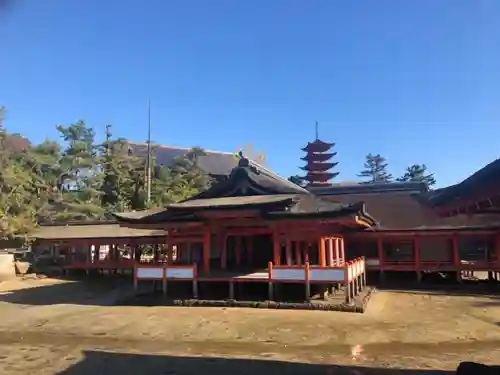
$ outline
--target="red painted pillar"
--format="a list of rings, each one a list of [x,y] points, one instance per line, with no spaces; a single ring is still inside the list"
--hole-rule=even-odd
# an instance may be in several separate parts
[[[417,271],[421,269],[421,257],[420,238],[417,236],[415,236],[414,239],[414,253],[415,251],[414,257]]]
[[[340,242],[340,238],[336,238],[334,239],[335,255],[335,264],[336,266],[340,266],[340,256],[339,252]]]
[[[460,252],[459,253],[458,235],[456,234],[454,234],[452,239],[453,257],[454,265],[457,266],[457,267],[461,265]]]
[[[341,236],[341,238],[339,238],[340,247],[340,251],[341,257],[344,261],[345,263],[346,259],[345,248],[344,244],[344,240]]]
[[[324,267],[326,266],[326,257],[325,240],[324,238],[320,238],[319,243],[319,261],[321,266]]]
[[[383,245],[383,241],[382,236],[379,236],[377,239],[378,254],[380,266],[383,266],[384,264],[384,256]]]
[[[281,248],[280,237],[278,232],[275,228],[273,235],[273,257],[274,263],[275,265],[280,264],[280,252]]]
[[[247,237],[246,240],[246,249],[247,261],[250,266],[253,262],[253,238],[251,237]]]
[[[209,273],[210,271],[210,263],[211,241],[211,233],[209,228],[206,228],[204,232],[203,239],[204,239],[203,244],[203,269],[204,273]]]
[[[292,265],[292,250],[291,248],[292,244],[291,239],[287,237],[286,242],[286,262],[288,266]]]
[[[301,265],[302,263],[301,255],[302,249],[302,242],[300,241],[296,241],[295,244],[296,263],[297,265]]]
[[[236,261],[236,265],[239,266],[241,265],[242,251],[242,240],[241,236],[236,236],[235,239],[236,243],[236,247],[235,251],[236,251],[235,255]]]
[[[221,267],[222,269],[226,269],[227,267],[227,243],[228,237],[229,236],[225,235],[223,237],[222,249],[221,260]]]

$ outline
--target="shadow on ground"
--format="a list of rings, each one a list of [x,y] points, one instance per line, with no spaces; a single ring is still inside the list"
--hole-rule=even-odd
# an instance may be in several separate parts
[[[480,283],[449,284],[431,283],[392,283],[379,283],[375,284],[378,290],[389,291],[412,294],[423,293],[431,295],[462,296],[474,297],[475,296],[482,296],[500,300],[500,284]]]
[[[66,304],[89,305],[112,305],[120,295],[124,293],[127,288],[131,288],[129,280],[106,278],[90,279],[65,280],[66,282],[56,284],[44,285],[40,282],[40,287],[32,284],[25,288],[10,290],[5,290],[0,293],[0,302],[28,305],[49,305]]]
[[[186,357],[130,354],[115,353],[100,351],[85,351],[83,360],[57,374],[62,375],[85,375],[93,373],[129,375],[135,375],[141,373],[151,375],[197,375],[201,374],[232,375],[263,375],[267,374],[294,375],[304,374],[311,375],[401,375],[419,374],[423,375],[442,374],[453,374],[455,371],[447,371],[400,369],[391,369],[350,366],[324,365],[299,363],[265,360],[233,359],[213,357]]]

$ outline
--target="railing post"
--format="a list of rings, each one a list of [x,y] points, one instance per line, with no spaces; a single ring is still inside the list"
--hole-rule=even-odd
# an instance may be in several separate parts
[[[365,288],[367,284],[367,272],[366,263],[366,259],[367,258],[363,257],[363,287]]]
[[[308,261],[305,265],[305,287],[306,301],[310,301],[310,266]]]
[[[138,289],[138,284],[137,269],[137,265],[138,264],[134,263],[133,274],[133,284],[134,292],[137,293]]]
[[[193,296],[194,298],[198,298],[198,265],[195,261],[193,264]]]
[[[273,296],[274,286],[273,288],[272,275],[273,264],[272,262],[268,262],[268,295],[269,301],[272,301],[274,297]]]
[[[351,300],[351,280],[352,278],[350,266],[350,261],[346,262],[345,263],[345,282],[346,286],[345,293],[345,301],[348,305],[349,304]]]
[[[164,261],[164,263],[162,267],[163,270],[162,275],[162,291],[164,296],[167,296],[167,265]]]

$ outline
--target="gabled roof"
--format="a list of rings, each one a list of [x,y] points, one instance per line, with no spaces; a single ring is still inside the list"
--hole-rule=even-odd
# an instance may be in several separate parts
[[[343,204],[348,204],[358,202],[362,202],[366,205],[366,210],[378,220],[378,229],[392,229],[396,230],[414,228],[422,226],[431,226],[441,224],[440,220],[435,213],[434,213],[419,201],[419,194],[411,191],[402,191],[388,190],[386,191],[365,191],[360,193],[343,191],[342,193],[320,195],[324,199]]]
[[[500,185],[500,159],[496,159],[461,182],[460,183],[436,190],[427,196],[430,205],[435,206],[440,206],[449,204],[459,200],[474,196],[474,195],[483,193],[492,189]]]
[[[228,179],[214,185],[208,190],[198,195],[167,207],[162,211],[147,215],[140,215],[134,218],[127,214],[114,214],[119,221],[133,223],[158,223],[172,221],[199,221],[203,219],[196,215],[201,210],[208,210],[255,209],[260,211],[263,218],[270,219],[293,218],[327,218],[349,216],[361,218],[370,225],[375,225],[375,220],[364,211],[363,203],[351,204],[340,204],[326,201],[313,195],[305,189],[252,162],[245,158],[241,158],[238,165],[231,173]]]

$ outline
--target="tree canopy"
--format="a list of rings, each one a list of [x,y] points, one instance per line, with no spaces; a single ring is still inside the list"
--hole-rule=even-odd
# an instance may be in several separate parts
[[[147,202],[146,185],[146,158],[131,155],[127,140],[119,138],[114,139],[109,135],[103,143],[96,143],[94,130],[82,120],[72,124],[56,126],[61,140],[46,140],[34,146],[26,139],[16,134],[9,134],[3,123],[6,108],[0,107],[0,238],[9,238],[30,233],[38,223],[99,220],[109,219],[112,212],[142,209],[150,207],[161,207],[197,194],[210,186],[211,180],[207,174],[197,166],[197,157],[205,152],[199,147],[195,147],[184,157],[179,157],[169,166],[157,165],[152,157],[151,201]]]
[[[436,183],[435,177],[434,179],[434,174],[428,172],[428,167],[424,164],[414,164],[407,167],[403,176],[399,177],[396,181],[405,182],[425,182],[429,188]]]
[[[375,154],[369,153],[366,157],[364,165],[364,169],[358,174],[358,177],[366,178],[365,183],[388,183],[392,181],[393,177],[388,171],[388,163],[384,157],[379,154]]]

